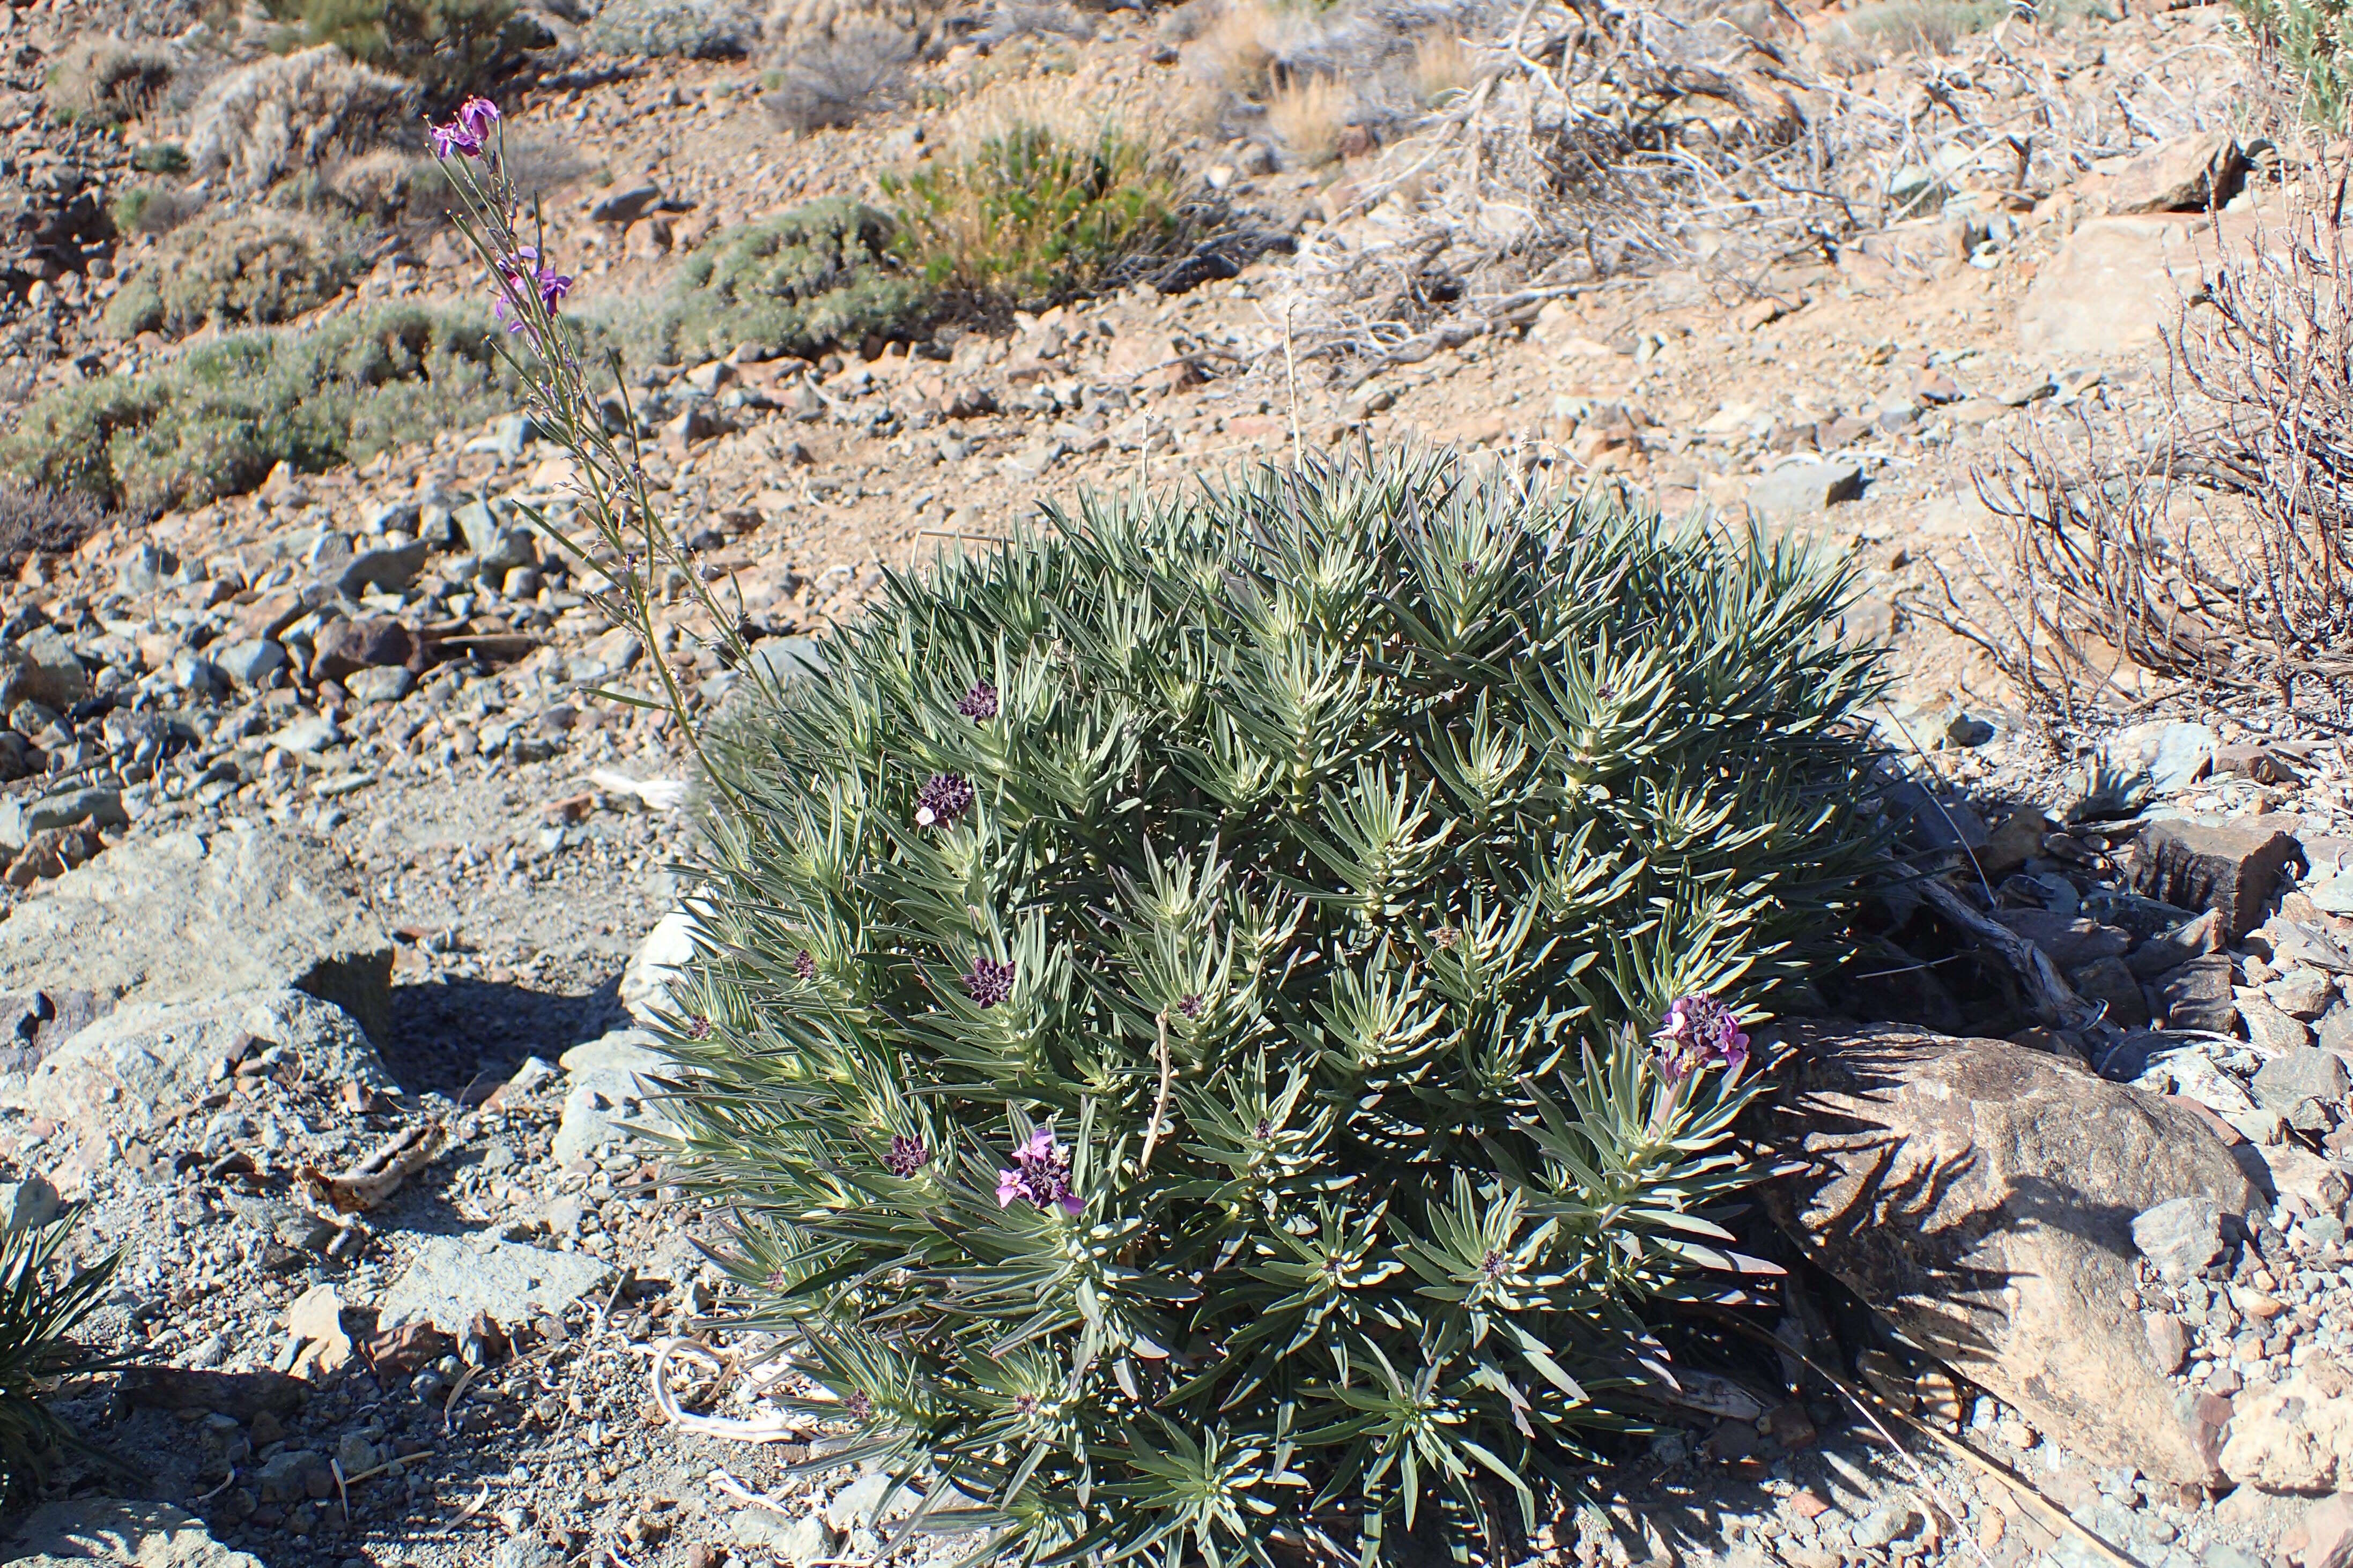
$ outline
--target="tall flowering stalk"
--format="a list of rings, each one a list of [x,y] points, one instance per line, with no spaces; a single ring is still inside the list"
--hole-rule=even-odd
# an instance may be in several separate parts
[[[705,750],[678,672],[661,654],[656,614],[662,575],[676,567],[710,624],[706,642],[726,649],[733,664],[764,677],[740,637],[741,606],[728,615],[665,521],[646,469],[640,431],[616,353],[598,367],[617,391],[628,416],[617,433],[608,429],[577,331],[560,314],[576,282],[550,258],[543,216],[534,199],[528,207],[515,186],[504,151],[504,121],[495,103],[471,96],[447,122],[430,126],[432,144],[456,201],[450,216],[483,263],[494,317],[506,330],[498,349],[524,388],[524,406],[542,433],[571,456],[584,535],[575,536],[528,505],[520,509],[554,545],[591,574],[589,598],[614,626],[628,628],[648,650],[660,687],[658,699],[617,690],[599,694],[632,706],[666,710],[674,716],[709,779],[732,798],[736,793]]]

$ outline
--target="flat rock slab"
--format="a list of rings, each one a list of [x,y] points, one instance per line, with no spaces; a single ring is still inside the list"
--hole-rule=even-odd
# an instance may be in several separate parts
[[[2034,1425],[2095,1462],[2189,1485],[2218,1480],[2221,1432],[2176,1399],[2139,1313],[2122,1305],[2135,1280],[2134,1219],[2177,1197],[2202,1197],[2236,1226],[2265,1199],[2199,1113],[2001,1040],[1939,1037],[1897,1027],[1806,1025],[1788,1032],[1795,1054],[1767,1116],[1776,1152],[1803,1161],[1805,1169],[1765,1186],[1766,1205],[1792,1239],[1915,1341],[2028,1415]]]
[[[397,1088],[357,1022],[342,1008],[302,992],[282,988],[186,1003],[142,1003],[117,1010],[83,1028],[54,1048],[28,1074],[0,1077],[0,1102],[69,1125],[97,1127],[114,1133],[135,1133],[187,1110],[244,1059],[277,1047],[287,1052],[287,1065],[311,1081],[337,1086],[351,1083],[388,1092]]]
[[[462,1335],[477,1314],[485,1314],[502,1327],[520,1325],[534,1316],[557,1314],[611,1278],[613,1267],[586,1253],[558,1253],[522,1244],[500,1241],[485,1234],[474,1237],[422,1237],[408,1267],[378,1303],[378,1332],[389,1331],[414,1322],[427,1323],[454,1337]]]
[[[341,1006],[379,1040],[388,1027],[393,943],[367,904],[359,877],[339,853],[311,839],[260,831],[201,835],[190,830],[113,847],[22,902],[0,924],[0,994],[79,989],[143,1003],[185,1002],[289,986]]]
[[[264,1568],[259,1558],[230,1549],[212,1539],[203,1521],[177,1507],[153,1501],[93,1498],[46,1504],[31,1512],[17,1527],[16,1541],[5,1555],[17,1568],[53,1568],[59,1564],[115,1564],[136,1568]]]

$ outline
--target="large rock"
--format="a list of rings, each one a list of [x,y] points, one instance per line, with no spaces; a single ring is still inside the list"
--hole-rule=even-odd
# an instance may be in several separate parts
[[[378,1307],[378,1331],[388,1332],[412,1323],[427,1323],[454,1337],[463,1336],[477,1314],[485,1314],[502,1328],[512,1329],[539,1315],[556,1315],[611,1277],[611,1266],[588,1254],[554,1252],[522,1244],[501,1241],[487,1232],[470,1237],[431,1236],[421,1237],[406,1270],[385,1292]]]
[[[388,1025],[393,943],[369,909],[358,874],[334,850],[310,839],[262,832],[183,832],[115,847],[54,881],[0,920],[0,994],[76,990],[149,1003],[183,1002],[290,986],[334,1003],[379,1039]]]
[[[57,710],[67,709],[89,694],[90,679],[69,642],[56,627],[45,626],[35,629],[20,640],[0,645],[0,710],[11,709],[26,699]]]
[[[659,920],[626,966],[617,988],[618,998],[633,1016],[650,1022],[673,1010],[670,984],[683,974],[695,954],[694,937],[697,926],[691,912],[682,908],[674,908]]]
[[[2212,131],[2175,138],[2151,148],[2137,156],[2106,184],[2105,205],[2112,214],[2202,212],[2220,205],[2235,193],[2246,164],[2242,151],[2228,132]]]
[[[2051,360],[2126,357],[2157,346],[2159,331],[2174,327],[2186,299],[2201,290],[2203,269],[2218,265],[2224,249],[2242,250],[2254,227],[2253,213],[2228,213],[2212,216],[2102,216],[2083,220],[2033,279],[2021,310],[2019,337],[2028,355]]]
[[[2206,825],[2184,819],[2159,819],[2142,829],[2130,859],[2133,889],[2180,908],[2213,910],[2218,917],[2224,944],[2235,944],[2263,920],[2263,908],[2288,861],[2299,858],[2297,840],[2273,817]]]
[[[126,1565],[130,1568],[264,1568],[259,1560],[246,1552],[231,1550],[212,1539],[203,1521],[179,1508],[162,1502],[98,1498],[47,1503],[28,1514],[19,1525],[6,1560],[17,1568],[87,1568],[92,1563]]]
[[[2216,1426],[2176,1399],[2139,1314],[2122,1304],[2135,1282],[2133,1220],[2177,1197],[2203,1197],[2241,1224],[2264,1199],[2198,1112],[2078,1070],[2055,1058],[1998,1040],[1943,1038],[1897,1028],[1805,1026],[1791,1031],[1794,1058],[1768,1112],[1775,1143],[1804,1169],[1769,1183],[1764,1196],[1776,1219],[1813,1260],[1840,1278],[1915,1342],[1948,1362],[2077,1453],[2161,1480],[2205,1485],[2220,1479]]]
[[[0,1101],[64,1123],[99,1127],[113,1132],[135,1132],[189,1108],[246,1058],[283,1047],[307,1080],[336,1086],[351,1083],[388,1091],[396,1088],[359,1025],[340,1007],[299,991],[281,988],[197,1002],[134,1003],[97,1020],[54,1047],[28,1075],[0,1077]]]

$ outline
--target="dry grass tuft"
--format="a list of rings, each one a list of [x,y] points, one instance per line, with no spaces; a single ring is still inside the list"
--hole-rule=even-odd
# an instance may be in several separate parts
[[[1461,38],[1451,34],[1438,34],[1422,39],[1416,45],[1412,73],[1415,100],[1425,110],[1446,108],[1469,89],[1478,77],[1478,61],[1472,50]]]
[[[893,25],[875,20],[858,20],[792,49],[769,78],[762,106],[781,127],[798,132],[850,125],[869,114],[898,106],[907,98],[908,68],[918,49],[917,35]]]
[[[47,74],[47,94],[52,106],[65,118],[111,125],[142,119],[162,106],[174,79],[174,68],[170,56],[154,46],[129,45],[111,39],[88,39],[70,45]]]
[[[1315,166],[1330,162],[1336,154],[1338,142],[1356,104],[1352,89],[1335,78],[1299,75],[1273,89],[1265,106],[1268,124],[1294,160]]]
[[[284,57],[267,58],[227,73],[208,86],[193,110],[187,153],[195,174],[220,179],[240,192],[258,193],[287,175],[416,137],[422,107],[415,84],[348,60],[336,47],[323,46]]]

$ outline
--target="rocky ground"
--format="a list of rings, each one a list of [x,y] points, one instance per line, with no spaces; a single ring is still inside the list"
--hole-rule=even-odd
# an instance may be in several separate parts
[[[1901,689],[1883,716],[1915,773],[1888,810],[1979,923],[2048,955],[2054,989],[2021,986],[2004,948],[1948,910],[1877,910],[1873,952],[1838,1001],[1862,1016],[2006,1037],[2068,1102],[2102,1082],[2137,1087],[2175,1131],[2113,1192],[2074,1191],[2079,1226],[2020,1195],[2084,1148],[2059,1120],[2017,1110],[2010,1184],[1853,1200],[1889,1205],[1889,1227],[1934,1237],[2024,1215],[2046,1233],[2010,1260],[2021,1278],[2084,1280],[2079,1297],[2001,1314],[1990,1348],[1953,1345],[1902,1278],[1885,1307],[1911,1345],[1856,1324],[1838,1240],[1797,1250],[1784,1358],[1693,1379],[1688,1419],[1596,1479],[1595,1502],[1534,1543],[1545,1562],[2342,1563],[2353,1538],[2353,773],[2341,737],[2287,712],[2200,709],[2054,750],[1981,654],[1919,618],[1912,598],[1986,521],[1969,476],[2055,412],[2131,424],[2163,413],[2163,364],[2150,351],[2183,289],[2182,257],[2251,220],[2163,210],[2215,166],[2210,100],[2228,97],[2230,47],[2216,7],[2085,19],[2019,52],[2078,105],[2160,92],[2179,135],[2137,135],[2128,124],[2062,190],[1985,198],[1869,237],[1730,301],[1692,270],[1571,290],[1532,305],[1504,329],[1377,370],[1285,369],[1300,268],[1388,220],[1351,210],[1366,161],[1280,167],[1262,146],[1198,144],[1191,151],[1254,230],[1290,247],[1164,296],[1145,289],[814,364],[739,354],[641,368],[633,389],[664,436],[648,465],[699,568],[766,638],[815,636],[858,615],[886,569],[1018,527],[1039,500],[1363,439],[1443,441],[1565,480],[1625,481],[1669,506],[1746,506],[1851,552],[1864,573],[1860,629],[1894,637]],[[885,1531],[912,1501],[858,1470],[802,1473],[838,1437],[820,1425],[743,1440],[718,1421],[754,1417],[720,1363],[671,1351],[681,1422],[655,1397],[664,1347],[698,1342],[725,1283],[697,1245],[723,1218],[666,1183],[659,1153],[627,1129],[647,1093],[632,1010],[658,994],[670,866],[689,852],[682,739],[666,720],[597,695],[669,660],[706,710],[734,674],[698,647],[681,584],[652,648],[607,628],[521,521],[520,505],[562,513],[569,466],[518,417],[390,452],[356,470],[274,475],[252,494],[153,520],[115,519],[63,552],[34,552],[0,593],[0,1142],[14,1216],[90,1205],[84,1246],[124,1267],[101,1335],[142,1349],[142,1370],[73,1391],[62,1408],[121,1464],[76,1464],[17,1531],[17,1554],[164,1563],[818,1565],[953,1557],[969,1545]],[[862,188],[878,150],[920,118],[782,140],[740,62],[610,61],[507,96],[587,312],[655,288],[714,228],[807,196]],[[164,346],[106,342],[90,324],[138,242],[99,238],[84,198],[121,180],[133,149],[111,133],[61,129],[41,100],[43,63],[74,37],[61,0],[2,12],[18,49],[0,123],[12,126],[27,286],[7,297],[8,370],[24,394],[145,363]],[[1184,68],[1178,36],[1139,13],[1049,43],[1105,91],[1151,94]],[[476,289],[447,235],[388,250],[353,299],[448,299]],[[1867,1395],[1905,1451],[1795,1356],[1809,1355]],[[730,1373],[768,1347],[722,1338]],[[992,57],[950,51],[941,73],[980,72]],[[1950,1131],[1927,1114],[1910,1133],[1926,1150]]]

